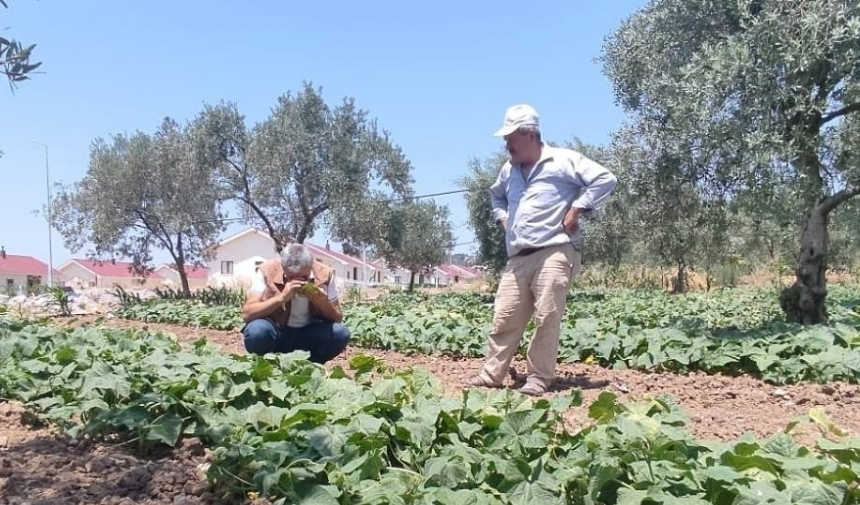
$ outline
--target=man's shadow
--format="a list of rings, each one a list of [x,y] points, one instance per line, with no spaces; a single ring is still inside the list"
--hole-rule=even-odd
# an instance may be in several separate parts
[[[580,389],[584,390],[593,389],[602,389],[608,387],[611,383],[607,380],[593,380],[587,377],[568,373],[562,376],[556,376],[547,391],[552,392],[564,391],[571,389]],[[509,374],[513,382],[513,388],[519,388],[526,384],[527,375],[519,372],[513,365],[510,369]]]

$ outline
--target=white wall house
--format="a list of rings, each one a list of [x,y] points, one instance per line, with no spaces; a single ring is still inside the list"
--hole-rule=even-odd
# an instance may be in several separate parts
[[[0,285],[0,293],[11,295],[26,294],[37,286],[47,284],[48,265],[37,259],[30,256],[7,254],[4,248],[0,248]],[[55,269],[52,273],[52,281],[54,285],[60,285],[62,280],[62,274]]]
[[[277,256],[274,242],[267,233],[255,228],[248,228],[221,241],[215,247],[215,259],[209,263],[209,285],[218,286],[248,287],[258,265],[267,260]],[[335,271],[335,277],[339,289],[352,283],[370,283],[379,278],[378,269],[375,265],[330,249],[328,246],[323,247],[309,243],[305,243],[316,259],[320,260]]]
[[[415,281],[416,285],[445,287],[472,281],[481,276],[478,271],[468,267],[450,264],[443,264],[435,267],[431,273],[427,274],[416,274]],[[375,260],[374,263],[376,267],[380,269],[382,277],[382,283],[386,285],[408,286],[411,274],[408,270],[399,267],[393,268],[388,268],[383,260]]]
[[[339,284],[352,285],[380,284],[380,272],[376,265],[370,262],[366,262],[346,254],[332,250],[328,244],[324,247],[309,243],[305,243],[311,250],[315,257],[323,262],[335,271],[335,278],[339,280]]]
[[[379,270],[380,284],[387,285],[408,286],[411,274],[409,271],[399,267],[389,268],[384,260],[378,258],[371,263]]]
[[[259,264],[269,259],[277,256],[274,242],[268,234],[255,228],[248,228],[219,242],[215,247],[215,257],[208,265],[209,279],[207,283],[211,286],[222,287],[247,288]]]
[[[145,278],[131,272],[131,263],[112,260],[71,259],[57,268],[61,273],[66,284],[75,288],[86,288],[90,287],[105,288],[111,288],[115,286],[121,286],[125,288],[151,288],[158,287],[164,279],[154,272]]]
[[[481,272],[472,267],[450,264],[444,265],[444,266],[448,274],[449,285],[454,285],[473,281],[481,277]]]
[[[204,267],[198,267],[186,266],[185,269],[190,289],[193,290],[206,287],[208,283],[209,271]],[[181,279],[178,270],[172,265],[168,264],[164,264],[154,269],[154,274],[160,277],[162,283],[175,288],[181,288]]]

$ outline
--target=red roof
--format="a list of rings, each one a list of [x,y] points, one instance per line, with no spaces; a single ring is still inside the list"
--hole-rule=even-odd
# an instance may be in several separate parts
[[[451,264],[445,266],[447,266],[450,271],[456,275],[464,276],[472,278],[480,276],[479,272],[467,266]]]
[[[343,263],[359,267],[366,267],[372,269],[377,269],[376,266],[369,262],[363,262],[359,259],[330,249],[322,247],[307,242],[303,244],[309,248],[315,256],[321,256],[319,255],[327,256]]]
[[[139,277],[131,273],[131,263],[119,261],[80,259],[74,259],[70,261],[76,262],[81,266],[99,276],[106,277],[121,277],[128,278]]]
[[[30,275],[47,276],[48,270],[48,265],[30,256],[26,256],[9,254],[0,255],[0,274],[9,274]],[[63,275],[54,268],[53,276],[58,276]]]
[[[480,276],[476,271],[474,271],[468,267],[460,265],[448,264],[442,264],[435,267],[449,277],[455,277],[453,276],[461,277],[472,278]]]

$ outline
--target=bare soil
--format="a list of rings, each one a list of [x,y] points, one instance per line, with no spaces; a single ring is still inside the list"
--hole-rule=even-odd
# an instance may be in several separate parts
[[[209,452],[198,440],[185,440],[175,450],[157,457],[141,458],[120,446],[80,443],[57,436],[50,427],[35,426],[18,404],[0,402],[0,505],[45,505],[78,504],[120,505],[143,504],[153,505],[230,503],[226,498],[217,496],[206,483],[205,471]],[[558,367],[556,381],[548,395],[566,394],[575,389],[582,390],[585,405],[571,410],[565,417],[571,430],[588,423],[586,406],[603,391],[613,391],[623,402],[635,402],[665,394],[674,399],[689,417],[689,430],[698,439],[731,441],[748,432],[761,439],[783,430],[788,423],[815,407],[821,407],[835,423],[855,436],[860,435],[860,386],[842,383],[774,386],[748,376],[730,377],[693,373],[686,375],[610,370],[587,364],[563,364]],[[482,365],[481,359],[453,359],[449,357],[410,356],[388,351],[348,348],[344,354],[326,366],[345,365],[348,359],[359,352],[381,358],[393,368],[421,367],[436,375],[448,395],[459,396],[462,390],[459,381],[478,372]],[[173,333],[180,339],[188,341],[204,336],[226,353],[245,353],[239,333],[113,319],[104,321],[107,326],[145,328]],[[809,423],[798,426],[793,433],[800,442],[811,445],[821,434]],[[526,365],[520,360],[515,362],[518,378],[508,382],[509,387],[519,385]],[[96,317],[84,316],[64,324],[92,324]],[[262,505],[268,501],[250,497],[239,503]]]

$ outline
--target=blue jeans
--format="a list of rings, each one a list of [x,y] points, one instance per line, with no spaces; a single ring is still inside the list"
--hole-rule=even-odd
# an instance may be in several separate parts
[[[301,328],[293,328],[289,327],[279,328],[268,319],[255,319],[246,324],[242,330],[246,350],[251,353],[260,355],[275,352],[287,353],[297,350],[302,350],[310,352],[310,361],[322,364],[334,358],[346,348],[350,338],[350,332],[343,324],[327,322],[313,323]]]

